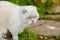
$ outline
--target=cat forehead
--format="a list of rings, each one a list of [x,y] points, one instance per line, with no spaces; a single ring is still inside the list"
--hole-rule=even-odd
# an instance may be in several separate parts
[[[34,6],[25,6],[25,9],[28,11],[36,11],[38,9]]]

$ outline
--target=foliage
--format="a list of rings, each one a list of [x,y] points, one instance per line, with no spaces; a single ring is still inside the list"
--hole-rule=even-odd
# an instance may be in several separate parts
[[[60,40],[60,35],[58,35],[57,37],[56,35],[56,40]]]
[[[60,17],[57,17],[53,20],[57,21],[60,21]]]
[[[57,14],[54,12],[55,11],[50,8],[53,6],[55,6],[60,5],[60,3],[53,3],[52,0],[46,0],[46,3],[41,3],[41,0],[7,0],[5,1],[9,1],[22,6],[27,5],[33,5],[37,7],[38,9],[39,14],[40,16],[44,16],[46,12],[49,14],[53,14],[51,13]],[[59,2],[60,2],[60,1],[59,0]]]
[[[44,16],[46,15],[42,16],[41,15],[41,19],[47,20],[51,20],[58,21],[60,22],[60,17],[54,17],[56,18],[49,16]]]
[[[18,35],[19,39],[20,40],[48,40],[52,39],[56,40],[60,40],[60,35],[56,36],[50,35],[45,35],[33,33],[26,30],[25,31]]]
[[[25,5],[32,5],[32,1],[30,0],[7,0],[5,1],[10,1],[11,2],[22,6]]]
[[[20,40],[37,40],[37,34],[29,32],[25,30],[25,31],[18,35],[19,39]]]

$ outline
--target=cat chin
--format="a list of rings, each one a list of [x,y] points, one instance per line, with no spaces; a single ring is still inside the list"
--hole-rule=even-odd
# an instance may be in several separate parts
[[[29,26],[31,24],[33,23],[30,21],[28,21]]]
[[[30,25],[31,24],[35,24],[37,22],[35,21],[33,22],[31,21],[27,23]]]

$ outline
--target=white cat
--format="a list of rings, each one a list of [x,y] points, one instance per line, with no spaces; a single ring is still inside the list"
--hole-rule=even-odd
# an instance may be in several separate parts
[[[0,35],[3,35],[3,34],[7,33],[7,31],[8,29],[11,33],[13,37],[13,40],[18,40],[18,33],[20,33],[27,27],[29,27],[27,26],[33,23],[36,23],[39,17],[37,10],[38,9],[34,6],[20,6],[7,1],[0,1],[0,31],[1,29],[0,33],[1,33]],[[2,37],[2,36],[0,36],[0,37],[2,40],[4,40]],[[4,32],[2,32],[2,31],[3,31]]]

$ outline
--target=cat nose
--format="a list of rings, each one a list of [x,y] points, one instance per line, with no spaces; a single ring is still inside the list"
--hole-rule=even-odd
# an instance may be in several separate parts
[[[34,22],[33,19],[32,22]]]
[[[32,20],[32,23],[34,23],[34,20]]]

